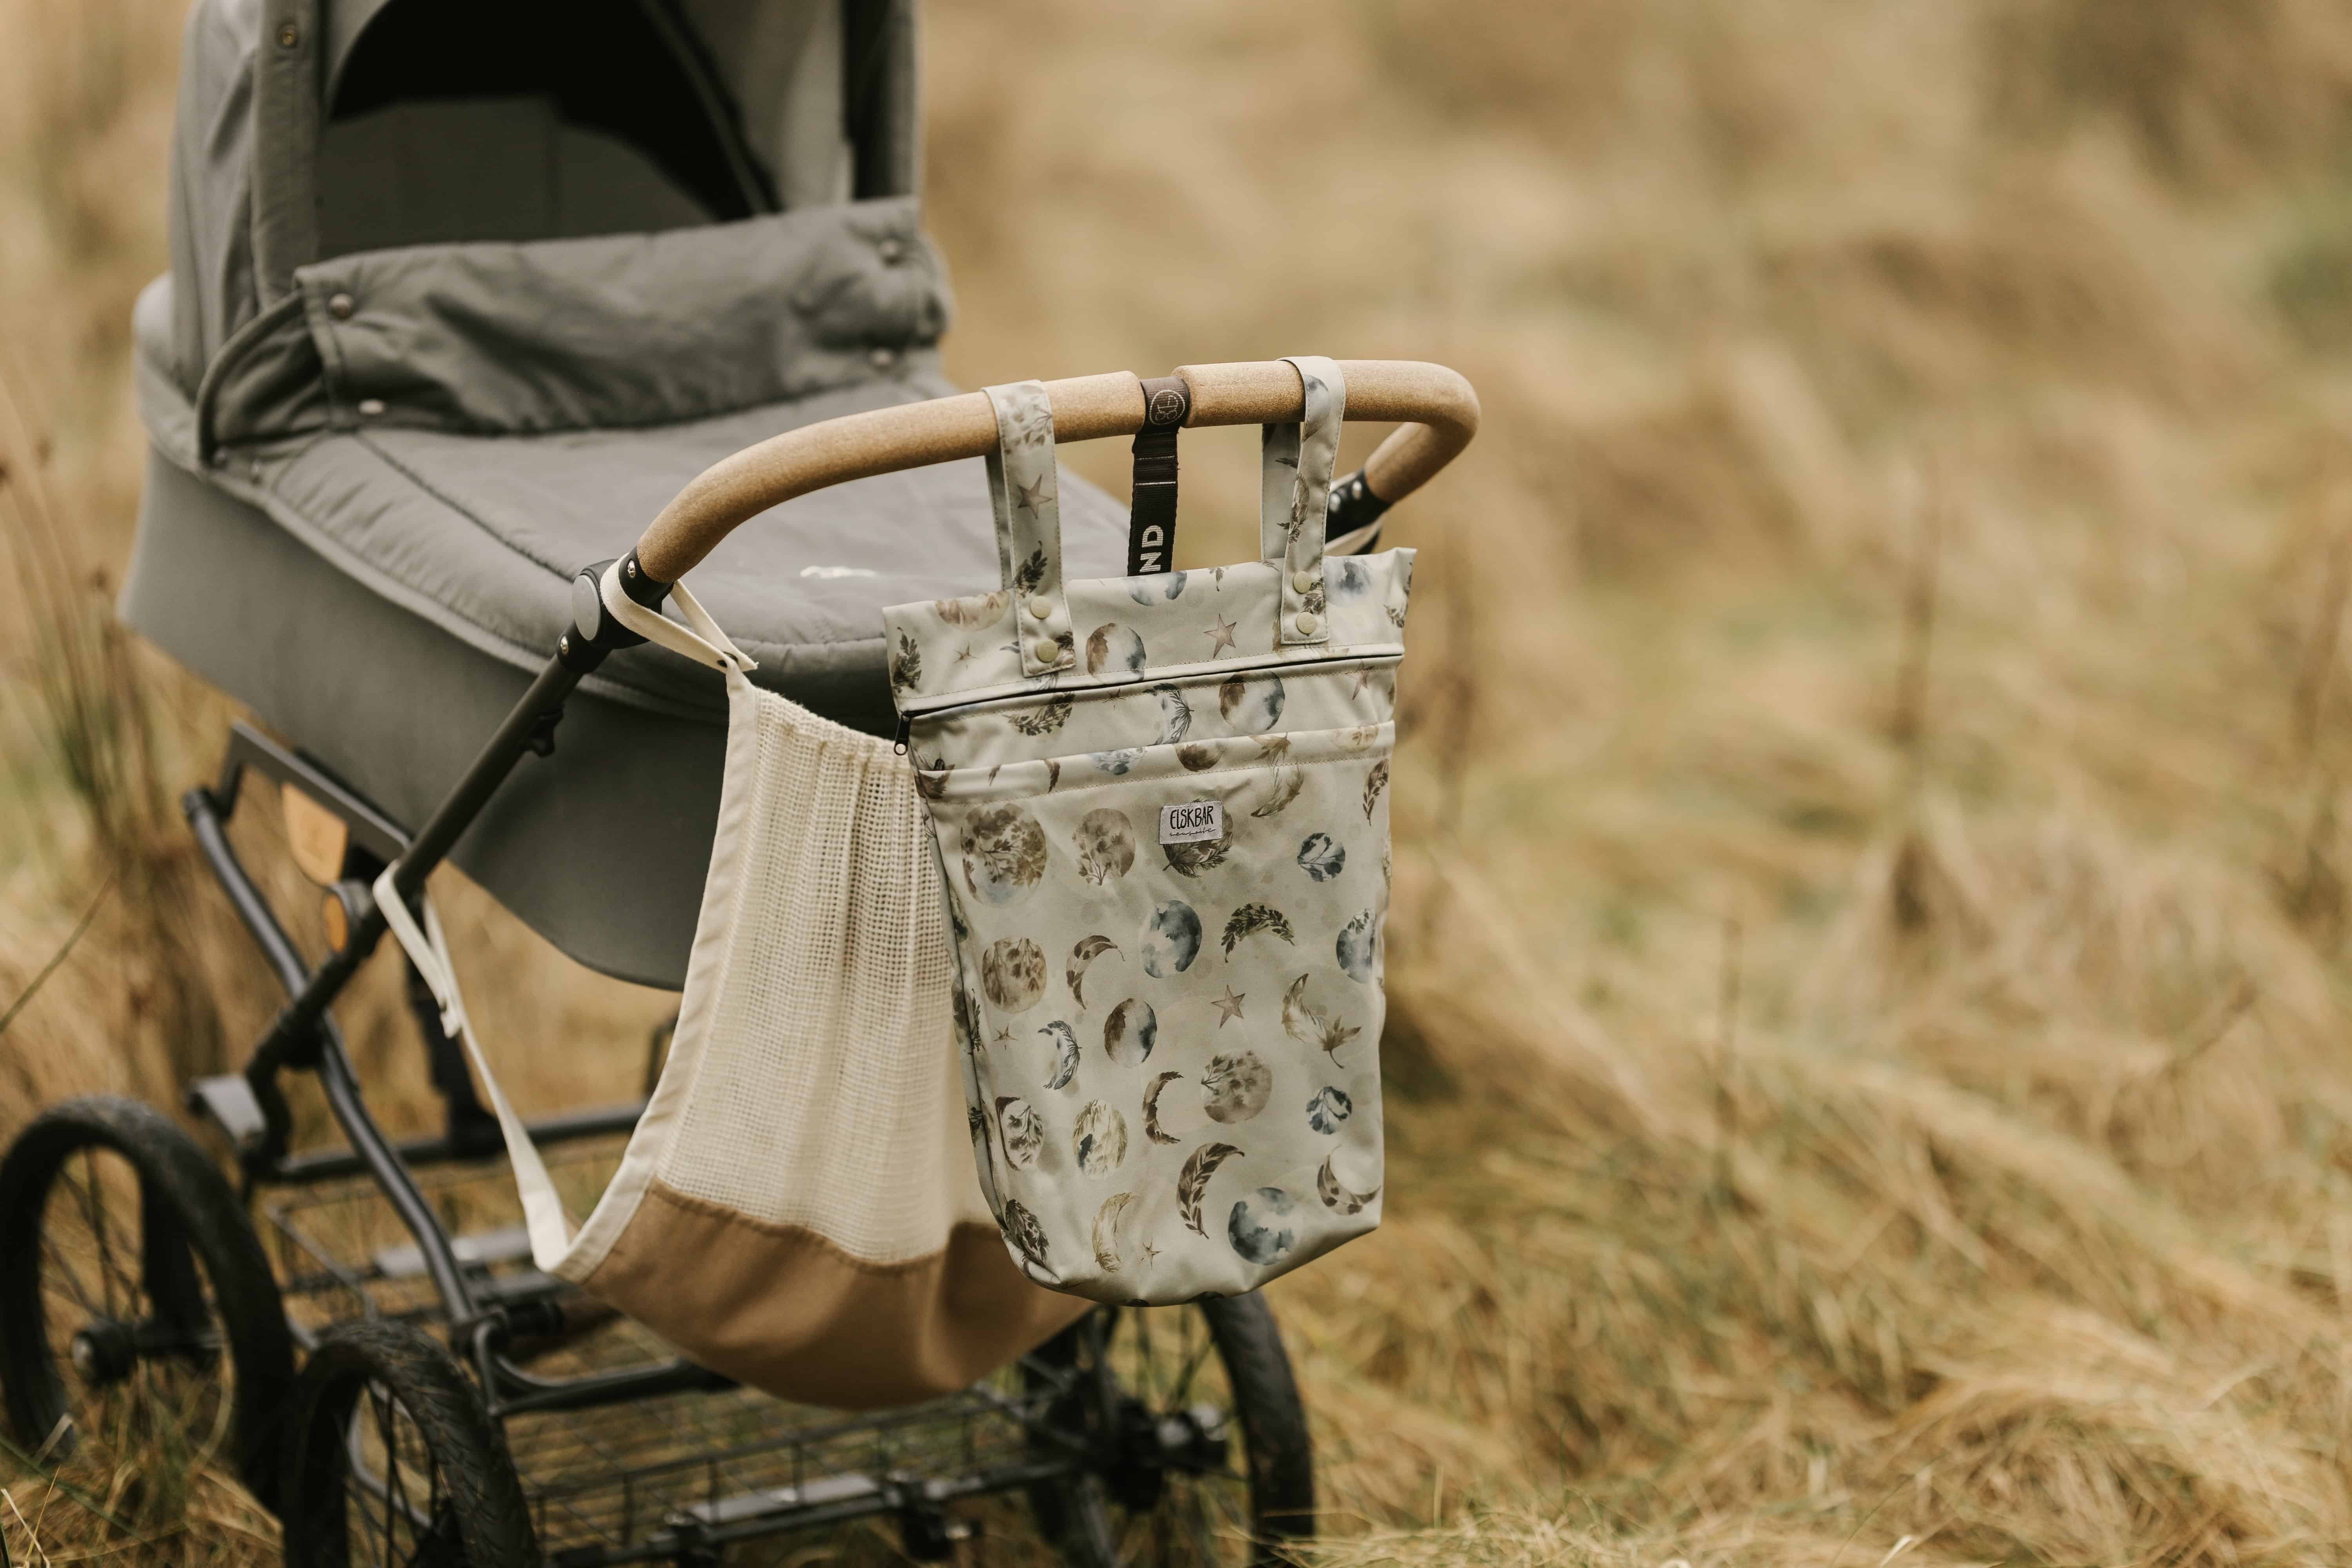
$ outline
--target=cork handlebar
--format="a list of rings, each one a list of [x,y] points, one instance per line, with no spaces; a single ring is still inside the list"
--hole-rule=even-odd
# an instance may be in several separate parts
[[[831,485],[994,451],[998,437],[994,415],[986,395],[972,393],[851,415],[781,434],[722,459],[689,482],[648,526],[635,550],[640,567],[657,583],[673,583],[695,567],[739,525],[783,502]],[[1419,361],[1339,361],[1345,382],[1347,419],[1402,424],[1366,461],[1365,481],[1381,501],[1393,503],[1418,489],[1469,444],[1479,424],[1480,405],[1467,380],[1446,367]],[[1277,360],[1178,367],[1191,392],[1190,426],[1282,423],[1302,417],[1303,388],[1294,367]],[[1134,434],[1145,424],[1144,395],[1138,376],[1120,372],[1045,383],[1057,441],[1072,441]]]

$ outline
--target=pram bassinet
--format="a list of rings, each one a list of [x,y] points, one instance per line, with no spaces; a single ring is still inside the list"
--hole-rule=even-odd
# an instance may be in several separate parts
[[[583,562],[619,554],[680,486],[718,458],[784,428],[949,392],[935,354],[950,306],[941,263],[919,227],[912,0],[584,0],[465,7],[447,0],[199,0],[192,16],[173,158],[173,270],[142,296],[134,323],[140,405],[154,448],[123,616],[397,817],[415,824],[448,791],[570,620],[570,577]],[[615,655],[574,696],[556,741],[581,764],[519,773],[458,843],[454,858],[510,909],[577,960],[620,977],[676,987],[684,976],[718,800],[726,709],[712,673],[643,647]],[[965,460],[840,486],[799,500],[697,574],[696,590],[780,691],[848,725],[886,732],[892,721],[877,607],[953,594],[993,571],[993,537],[982,465]],[[1122,508],[1073,480],[1062,497],[1066,548],[1075,575],[1118,573],[1126,540]]]

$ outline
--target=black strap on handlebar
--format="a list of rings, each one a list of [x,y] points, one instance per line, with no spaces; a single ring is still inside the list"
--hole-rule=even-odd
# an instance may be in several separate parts
[[[1190,414],[1190,388],[1181,376],[1142,380],[1146,416],[1133,443],[1133,472],[1127,573],[1130,576],[1161,573],[1171,570],[1178,501],[1178,433]]]

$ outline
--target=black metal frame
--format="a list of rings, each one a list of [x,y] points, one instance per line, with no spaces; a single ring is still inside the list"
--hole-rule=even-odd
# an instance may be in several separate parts
[[[216,783],[189,790],[181,804],[206,862],[289,995],[240,1073],[192,1085],[189,1104],[229,1137],[248,1189],[366,1174],[379,1185],[415,1242],[457,1344],[470,1347],[492,1415],[580,1406],[709,1384],[715,1375],[685,1362],[577,1379],[541,1379],[503,1357],[498,1347],[513,1337],[551,1330],[543,1300],[485,1299],[468,1279],[452,1237],[415,1184],[414,1167],[496,1154],[502,1146],[462,1067],[447,1071],[449,1042],[428,1005],[416,1005],[448,1121],[441,1137],[394,1143],[373,1120],[330,1008],[389,931],[373,888],[386,868],[394,889],[414,904],[425,881],[526,753],[549,754],[565,700],[610,648],[638,639],[601,615],[585,633],[576,626],[422,829],[413,836],[320,763],[236,723]],[[341,878],[331,891],[346,910],[345,939],[315,969],[304,960],[226,837],[248,773],[294,786],[342,820],[350,835]],[[289,1068],[315,1073],[349,1152],[291,1152],[291,1116],[280,1079]],[[643,1102],[549,1119],[530,1130],[544,1146],[629,1132],[644,1109]],[[598,565],[580,574],[593,583]]]
[[[641,641],[605,613],[596,589],[607,562],[583,568],[575,583],[574,626],[425,826],[413,836],[319,762],[236,723],[216,783],[189,790],[181,804],[205,860],[289,998],[239,1072],[193,1083],[188,1106],[227,1135],[250,1199],[257,1192],[365,1178],[380,1190],[413,1240],[438,1305],[425,1315],[446,1325],[453,1347],[471,1361],[489,1415],[497,1421],[734,1386],[730,1380],[680,1358],[558,1376],[537,1375],[507,1352],[520,1340],[563,1333],[565,1284],[531,1271],[509,1282],[470,1268],[415,1175],[419,1169],[497,1156],[503,1147],[412,963],[410,995],[448,1118],[442,1135],[395,1142],[374,1122],[330,1008],[389,930],[373,889],[387,868],[391,886],[415,908],[426,879],[527,752],[550,755],[564,701],[611,649]],[[779,1496],[740,1518],[674,1521],[645,1542],[560,1552],[566,1568],[667,1557],[697,1561],[725,1542],[869,1516],[897,1514],[911,1546],[955,1538],[942,1504],[958,1497],[1022,1488],[1100,1466],[1101,1458],[1046,1429],[1034,1408],[1011,1411],[1036,1443],[1025,1459],[948,1481],[885,1474],[851,1495]],[[315,968],[302,957],[226,835],[249,773],[293,787],[341,819],[348,834],[341,878],[331,889],[345,914],[343,940]],[[297,1152],[289,1148],[293,1122],[281,1079],[289,1070],[313,1073],[349,1149]],[[628,1133],[643,1111],[642,1102],[548,1118],[529,1128],[542,1148]],[[637,572],[634,554],[623,560],[622,586],[631,598],[656,609],[669,589]],[[995,1415],[1007,1414],[1009,1402],[974,1390]],[[289,1317],[298,1342],[315,1342],[316,1332]]]

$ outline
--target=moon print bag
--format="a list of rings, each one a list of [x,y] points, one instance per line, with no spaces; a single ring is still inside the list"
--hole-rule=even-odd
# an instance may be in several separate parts
[[[1208,570],[1064,582],[1051,410],[1039,382],[989,387],[1001,442],[989,465],[1003,577],[999,591],[886,610],[892,685],[941,864],[959,975],[955,1011],[979,1181],[1015,1262],[1037,1283],[1103,1301],[1163,1303],[1247,1291],[1376,1226],[1382,1182],[1378,1046],[1383,1016],[1382,931],[1388,904],[1390,721],[1413,552],[1325,558],[1326,511],[1346,392],[1335,363],[1300,356],[1304,422],[1265,431],[1260,561]]]

